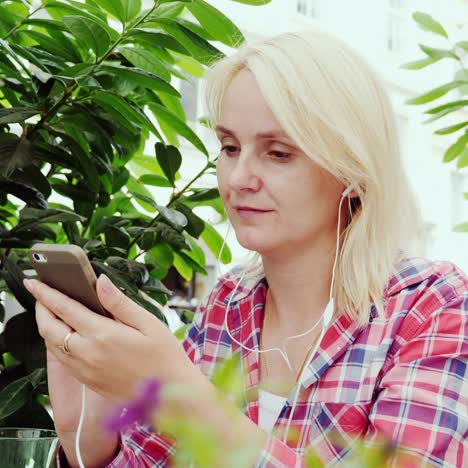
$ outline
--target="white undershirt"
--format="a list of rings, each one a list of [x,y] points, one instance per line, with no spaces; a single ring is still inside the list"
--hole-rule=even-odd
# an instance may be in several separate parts
[[[286,397],[281,396],[259,389],[259,422],[258,426],[264,430],[269,433],[271,432],[286,401],[288,401]]]

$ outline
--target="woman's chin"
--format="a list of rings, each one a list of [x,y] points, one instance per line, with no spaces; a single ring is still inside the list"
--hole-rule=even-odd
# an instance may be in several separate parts
[[[256,253],[262,254],[266,253],[270,251],[274,248],[271,237],[266,239],[264,236],[257,232],[258,233],[236,233],[237,239],[239,244],[244,248],[248,250],[258,252]]]

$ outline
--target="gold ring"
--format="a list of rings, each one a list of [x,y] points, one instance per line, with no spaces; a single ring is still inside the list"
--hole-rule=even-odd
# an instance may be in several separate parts
[[[65,337],[62,345],[58,347],[66,354],[71,354],[68,344],[70,337],[76,332],[72,331],[69,331],[67,335]]]

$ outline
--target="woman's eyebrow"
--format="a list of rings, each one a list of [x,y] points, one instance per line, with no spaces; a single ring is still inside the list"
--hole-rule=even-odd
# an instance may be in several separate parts
[[[262,139],[281,138],[285,138],[289,140],[291,139],[289,137],[284,131],[280,130],[275,130],[277,131],[264,132],[256,134],[256,138]],[[235,136],[235,134],[233,131],[226,128],[218,124],[215,128],[216,131]]]

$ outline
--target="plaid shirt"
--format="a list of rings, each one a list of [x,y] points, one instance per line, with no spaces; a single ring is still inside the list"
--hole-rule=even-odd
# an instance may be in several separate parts
[[[450,262],[431,262],[423,258],[408,258],[400,262],[396,274],[389,280],[384,296],[385,315],[379,318],[373,305],[367,327],[361,329],[343,313],[333,320],[308,367],[308,371],[291,423],[298,437],[284,445],[282,438],[290,414],[294,394],[285,403],[272,432],[256,463],[255,467],[304,467],[304,450],[311,445],[328,466],[340,463],[352,450],[353,442],[364,437],[367,444],[379,441],[382,437],[400,446],[403,452],[417,457],[421,464],[459,468],[468,466],[468,396],[467,373],[468,349],[468,277]],[[210,379],[219,360],[240,352],[245,377],[245,414],[258,425],[258,400],[255,395],[259,384],[259,364],[258,353],[246,351],[231,341],[224,327],[226,306],[240,275],[239,270],[234,269],[219,280],[213,291],[199,308],[183,342],[184,348],[191,359]],[[235,339],[250,348],[258,349],[267,288],[266,278],[259,276],[244,280],[232,298],[228,318],[229,328]],[[169,466],[175,446],[171,440],[157,433],[151,433],[141,426],[134,426],[121,435],[121,452],[108,468]]]

